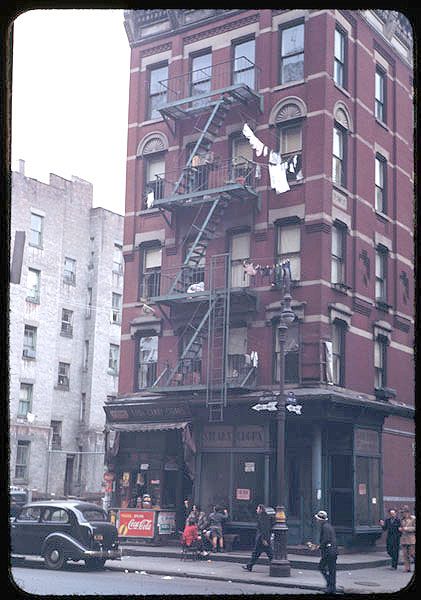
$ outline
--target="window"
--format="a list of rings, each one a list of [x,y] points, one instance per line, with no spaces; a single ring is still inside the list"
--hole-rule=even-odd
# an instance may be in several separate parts
[[[31,212],[30,233],[29,243],[31,246],[42,247],[43,235],[43,224],[44,218],[37,214]]]
[[[28,476],[28,467],[29,459],[30,441],[25,441],[19,440],[17,443],[16,461],[15,468],[15,478],[19,479],[26,480]]]
[[[375,266],[375,298],[377,302],[381,302],[386,303],[387,299],[387,261],[388,253],[387,248],[380,246],[376,249]]]
[[[345,242],[346,230],[344,226],[335,223],[332,228],[331,268],[331,282],[335,284],[345,284]]]
[[[231,283],[232,287],[248,287],[249,285],[250,276],[245,273],[243,261],[250,258],[250,234],[246,232],[238,234],[232,236],[230,241],[231,245]]]
[[[388,341],[386,337],[381,335],[378,335],[374,342],[374,357],[375,379],[375,389],[382,389],[386,388],[387,384],[386,370],[387,348],[387,343]]]
[[[291,124],[288,126],[283,126],[279,128],[280,141],[280,151],[283,161],[288,161],[288,167],[286,172],[288,181],[302,178],[301,166],[302,140],[302,128],[301,124]],[[293,162],[289,161],[294,158]]]
[[[61,523],[69,523],[69,517],[67,511],[63,509],[57,508],[47,508],[43,514],[42,521]]]
[[[145,159],[145,184],[146,195],[152,192],[154,200],[162,199],[164,191],[165,163],[165,159],[163,155],[152,158]]]
[[[333,182],[342,186],[345,187],[346,183],[346,177],[345,150],[346,142],[345,131],[337,123],[333,130],[333,151],[332,174]]]
[[[335,28],[334,45],[334,80],[335,84],[343,88],[347,87],[346,86],[346,70],[345,66],[346,48],[346,35],[341,29]]]
[[[253,90],[255,86],[255,39],[250,39],[245,41],[234,43],[233,84],[238,84],[242,83],[245,84]]]
[[[61,450],[62,428],[62,423],[61,421],[51,420],[50,426],[52,430],[51,447],[52,449]]]
[[[62,309],[61,330],[61,335],[72,337],[73,333],[73,311],[64,308]]]
[[[296,81],[304,80],[304,23],[288,26],[280,29],[281,41],[281,56],[280,79],[281,84]]]
[[[375,118],[384,123],[386,122],[385,105],[386,91],[386,75],[384,71],[377,67],[375,73]]]
[[[381,492],[380,485],[380,458],[365,456],[356,456],[355,463],[356,493],[355,521],[357,526],[377,526],[378,522],[381,517],[380,512],[379,501]],[[373,498],[377,499],[375,503],[371,502]]]
[[[247,331],[247,327],[231,327],[229,332],[228,349],[228,376],[230,383],[241,382],[252,367],[250,363],[246,365],[247,342],[248,336]]]
[[[197,96],[208,93],[211,89],[211,82],[212,70],[211,66],[212,62],[212,54],[209,52],[202,54],[191,57],[191,96]],[[194,102],[192,106],[200,106],[206,104],[207,100],[208,99],[204,98]]]
[[[58,367],[58,381],[57,383],[58,387],[65,389],[69,389],[69,382],[70,364],[62,362],[59,362]]]
[[[182,277],[181,281],[183,289],[187,290],[190,285],[199,283],[205,281],[206,251],[205,247],[199,246],[201,247],[196,247],[189,261],[189,266],[183,269]],[[193,242],[189,242],[185,248],[184,261],[189,254],[193,246]]]
[[[19,399],[18,412],[17,416],[26,418],[27,413],[31,411],[33,391],[33,385],[31,384],[21,383],[20,386]]]
[[[95,238],[94,237],[90,237],[90,257],[88,265],[88,268],[91,269],[94,267],[95,247],[95,243],[94,245]]]
[[[148,118],[153,119],[160,118],[160,114],[158,108],[167,101],[167,88],[160,84],[160,81],[166,81],[168,78],[168,66],[166,65],[152,67],[149,71],[149,109]]]
[[[119,345],[111,344],[110,343],[109,354],[109,363],[108,367],[110,371],[117,375],[119,371]]]
[[[35,303],[40,303],[40,281],[41,271],[29,268],[28,270],[27,289],[27,295],[26,300]]]
[[[85,340],[84,343],[83,363],[83,370],[86,371],[88,370],[89,360],[89,340]]]
[[[387,210],[386,201],[386,159],[380,155],[376,155],[375,160],[375,207],[376,211],[386,214],[386,208]]]
[[[158,336],[153,336],[149,337],[143,337],[139,338],[138,355],[138,366],[137,370],[138,374],[138,389],[143,389],[151,386],[156,379],[157,367],[158,345]]]
[[[85,317],[87,318],[91,318],[92,310],[92,301],[93,297],[92,293],[92,289],[93,288],[89,287],[87,289],[87,303]]]
[[[300,225],[298,224],[283,225],[278,226],[277,245],[277,262],[281,263],[288,259],[290,261],[291,275],[291,279],[295,281],[300,281]]]
[[[79,419],[80,423],[83,424],[85,423],[86,413],[86,393],[82,393],[81,396],[80,408]]]
[[[22,510],[19,514],[19,520],[25,521],[29,521],[38,522],[40,518],[41,512],[41,508],[43,507],[36,507],[32,506],[34,507],[27,507],[23,509]]]
[[[284,383],[300,383],[299,373],[300,345],[299,336],[299,323],[297,319],[286,330],[284,346]],[[279,383],[280,377],[280,343],[278,326],[275,324],[274,331],[275,340],[274,371],[274,381]]]
[[[64,264],[64,275],[63,279],[64,283],[72,285],[76,285],[76,260],[72,259],[68,257],[65,257]]]
[[[118,244],[114,244],[113,263],[113,272],[120,274],[122,274],[123,270],[123,261],[122,246]]]
[[[81,484],[82,478],[82,460],[83,456],[82,454],[83,450],[83,446],[78,445],[78,462],[77,479],[77,483],[80,484]]]
[[[332,347],[333,369],[333,383],[339,386],[344,386],[345,356],[345,341],[346,323],[336,318],[332,326]]]
[[[160,292],[161,271],[162,251],[162,247],[151,247],[149,248],[145,248],[143,254],[143,270],[140,288],[140,298],[148,298],[156,296],[159,296]]]
[[[175,376],[176,380],[179,385],[195,385],[201,383],[202,359],[202,343],[197,336],[194,342],[193,342],[184,358],[178,362],[178,371]],[[194,334],[193,330],[189,328],[179,337],[179,357],[181,357],[191,340]]]
[[[37,328],[31,326],[25,325],[24,330],[23,354],[23,358],[30,359],[35,359],[36,355],[36,344]]]
[[[121,295],[116,293],[112,293],[112,302],[111,321],[112,323],[119,324],[121,323]]]
[[[253,149],[245,138],[234,137],[232,141],[232,163],[233,169],[232,178],[233,180],[242,184],[244,183],[249,185],[253,183],[253,176],[254,166],[252,162],[253,160]]]

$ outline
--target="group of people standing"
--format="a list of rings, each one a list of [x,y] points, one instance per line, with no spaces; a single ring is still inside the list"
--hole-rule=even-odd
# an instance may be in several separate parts
[[[398,516],[396,509],[391,507],[388,511],[388,517],[384,520],[380,520],[380,524],[387,533],[386,542],[386,548],[387,552],[391,558],[391,568],[397,570],[400,548],[402,548],[403,561],[404,565],[404,571],[411,572],[411,561],[415,561],[415,516],[411,514],[408,506],[401,507],[401,516]]]

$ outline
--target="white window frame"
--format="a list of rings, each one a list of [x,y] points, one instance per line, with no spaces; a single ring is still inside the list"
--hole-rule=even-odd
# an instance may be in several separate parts
[[[305,45],[305,26],[304,22],[293,22],[293,23],[280,27],[280,70],[279,74],[280,80],[280,84],[291,84],[297,81],[302,81],[304,78]],[[291,51],[284,54],[282,49],[283,43],[283,37],[288,30],[295,28],[296,27],[302,27],[303,31],[303,45],[302,49],[298,49],[295,51]],[[299,79],[292,79],[284,80],[283,73],[284,75],[284,61],[289,61],[287,60],[294,57],[302,55],[303,73],[302,77]]]
[[[122,245],[114,243],[113,260],[113,272],[115,273],[122,274],[123,272],[123,253]]]
[[[64,261],[63,282],[70,285],[76,285],[76,260],[69,257],[65,257]]]
[[[388,252],[386,248],[380,247],[376,247],[375,264],[375,296],[376,302],[387,303],[387,281],[388,259]]]
[[[387,170],[387,166],[386,159],[380,155],[376,155],[375,158],[375,210],[381,213],[386,214],[386,188]]]
[[[22,440],[18,440],[16,450],[15,473],[15,478],[17,479],[26,481],[28,477],[29,464],[30,448],[30,441]],[[22,470],[22,472],[18,473],[18,470]],[[23,453],[23,448],[25,450]],[[22,451],[19,450],[22,449]]]
[[[331,283],[336,284],[345,284],[345,241],[346,229],[342,226],[334,223],[332,227],[331,263]]]
[[[345,88],[346,78],[346,33],[341,29],[335,26],[334,43],[334,71],[333,76],[335,84],[342,88]]]
[[[109,349],[109,357],[108,370],[112,372],[117,375],[119,371],[119,364],[120,346],[116,344],[110,344]]]
[[[62,440],[62,421],[55,420],[51,420],[50,427],[52,431],[51,440],[51,449],[61,450]]]
[[[24,325],[23,355],[22,353],[23,358],[28,359],[35,359],[36,357],[37,328],[33,326],[28,325]]]
[[[70,386],[70,364],[59,361],[58,368],[58,373],[57,386],[60,388],[69,390]]]
[[[74,312],[71,310],[66,308],[62,308],[61,327],[60,333],[65,336],[72,337],[73,335],[73,318]],[[69,318],[64,318],[67,316]]]
[[[44,217],[36,213],[31,212],[30,220],[31,218],[30,227],[30,234],[29,245],[35,247],[42,248],[43,239]],[[33,226],[37,224],[33,221],[37,221],[39,227]]]
[[[25,300],[35,303],[40,303],[40,287],[41,271],[33,268],[28,268],[27,296]],[[28,287],[31,283],[30,278],[34,279],[32,287]]]
[[[19,392],[19,400],[17,416],[25,419],[29,411],[30,413],[32,408],[33,390],[33,384],[25,383],[21,382]]]
[[[375,74],[375,107],[374,111],[375,115],[375,118],[384,123],[386,122],[386,73],[380,68],[376,65]]]
[[[292,281],[299,281],[301,278],[301,227],[299,222],[293,223],[277,224],[277,262],[281,263],[287,260],[290,260],[291,276]],[[296,230],[298,235],[298,247],[290,248],[283,248],[282,235],[291,230]]]

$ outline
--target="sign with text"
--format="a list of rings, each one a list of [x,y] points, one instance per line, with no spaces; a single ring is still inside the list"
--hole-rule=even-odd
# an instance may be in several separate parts
[[[223,425],[219,426],[204,426],[202,433],[202,448],[230,448],[234,447],[253,448],[264,448],[267,444],[265,427],[257,425],[247,425],[235,427]]]
[[[118,536],[123,537],[131,537],[154,538],[155,511],[145,510],[141,511],[137,510],[120,510],[119,513]]]
[[[161,536],[162,534],[166,535],[175,532],[176,528],[176,521],[175,523],[176,513],[174,512],[159,512],[158,517],[157,524],[158,528],[158,532]]]
[[[236,499],[239,500],[250,500],[250,489],[246,488],[237,488],[236,491]]]
[[[255,463],[253,462],[245,462],[244,465],[244,471],[247,472],[254,472],[255,470]]]

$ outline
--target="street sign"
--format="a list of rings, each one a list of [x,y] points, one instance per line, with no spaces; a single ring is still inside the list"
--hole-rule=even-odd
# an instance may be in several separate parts
[[[295,412],[296,414],[301,415],[301,413],[302,405],[295,404],[287,404],[286,406],[287,410],[291,412]]]
[[[265,410],[273,411],[277,410],[277,401],[273,401],[265,404],[260,403],[253,406],[251,408],[258,411]]]

